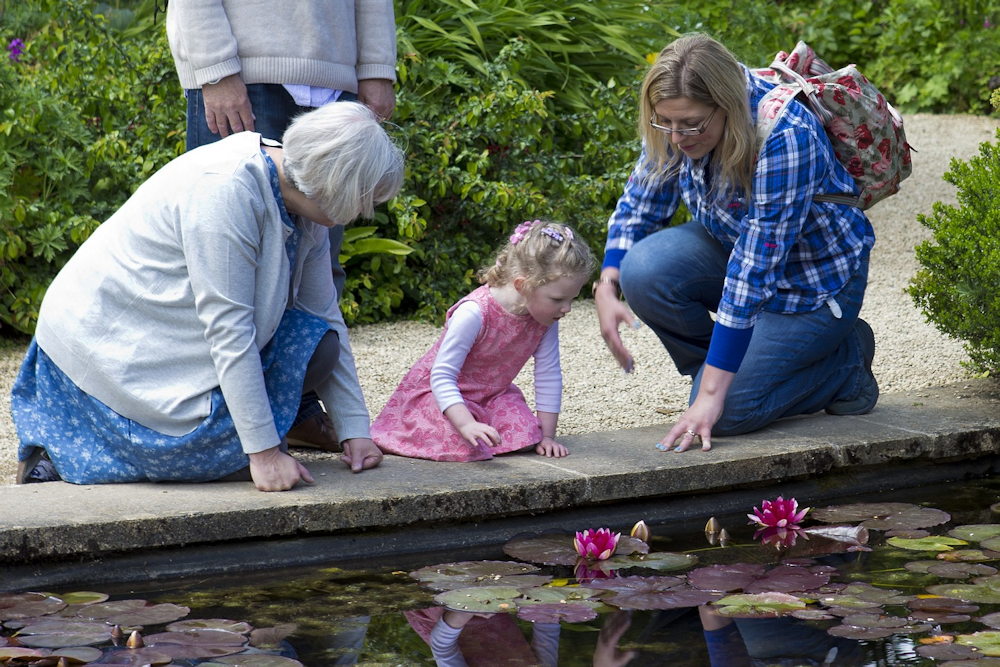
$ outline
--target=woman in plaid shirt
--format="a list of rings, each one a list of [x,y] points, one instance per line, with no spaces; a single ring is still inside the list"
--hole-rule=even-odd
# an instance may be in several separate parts
[[[874,408],[879,390],[871,368],[875,344],[871,327],[858,317],[867,282],[869,252],[875,241],[872,226],[860,208],[813,200],[818,193],[858,194],[854,180],[837,159],[820,121],[803,105],[794,100],[761,147],[754,136],[758,101],[773,85],[754,77],[724,46],[703,34],[686,35],[667,46],[647,73],[640,94],[640,127],[644,149],[610,220],[602,273],[593,287],[602,334],[617,362],[629,372],[634,364],[617,331],[621,323],[634,323],[632,311],[658,335],[680,372],[693,378],[689,407],[657,446],[661,450],[685,451],[698,441],[708,451],[712,435],[735,435],[759,429],[780,418],[826,410],[830,415],[865,414]],[[692,220],[680,225],[668,226],[680,203],[686,205]]]

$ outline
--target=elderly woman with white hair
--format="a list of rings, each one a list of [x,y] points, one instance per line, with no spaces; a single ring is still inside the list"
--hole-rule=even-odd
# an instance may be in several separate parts
[[[260,491],[280,491],[314,480],[306,468],[288,453],[284,441],[304,392],[315,391],[324,402],[344,448],[343,460],[355,472],[379,465],[382,456],[369,437],[370,424],[331,273],[327,227],[374,215],[374,207],[396,195],[402,184],[403,156],[365,105],[347,102],[319,108],[295,119],[278,144],[246,131],[179,156],[153,175],[79,249],[53,281],[42,304],[36,332],[12,392],[12,412],[20,441],[18,482],[58,478],[78,484],[148,481],[204,481],[250,477]]]

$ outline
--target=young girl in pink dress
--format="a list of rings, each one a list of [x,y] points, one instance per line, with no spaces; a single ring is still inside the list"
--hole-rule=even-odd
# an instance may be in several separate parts
[[[572,303],[596,265],[587,244],[566,225],[538,220],[521,223],[497,254],[494,263],[480,271],[480,286],[449,309],[443,333],[427,353],[408,372],[372,425],[372,438],[384,453],[443,461],[481,461],[500,454],[534,447],[537,454],[549,457],[565,457],[569,451],[554,439],[561,400],[562,383],[558,343],[558,320],[571,311]],[[535,357],[534,378],[536,413],[532,413],[514,379],[531,356]]]

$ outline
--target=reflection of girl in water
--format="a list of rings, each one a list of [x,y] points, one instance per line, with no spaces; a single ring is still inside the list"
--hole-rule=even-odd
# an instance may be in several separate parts
[[[558,660],[560,627],[558,623],[534,623],[531,643],[527,641],[513,616],[505,613],[493,614],[476,614],[447,610],[439,607],[404,612],[409,624],[428,644],[438,667],[492,667],[499,664],[557,666]]]

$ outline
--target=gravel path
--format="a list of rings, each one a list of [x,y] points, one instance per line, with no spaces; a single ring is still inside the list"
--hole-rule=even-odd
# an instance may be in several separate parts
[[[960,342],[949,339],[924,320],[904,290],[918,266],[912,249],[928,232],[916,219],[917,214],[930,212],[935,201],[955,202],[955,188],[941,179],[952,157],[966,159],[977,154],[980,142],[993,140],[1000,123],[996,118],[916,114],[905,118],[908,142],[918,151],[913,154],[914,171],[899,193],[869,210],[878,240],[873,251],[868,289],[862,316],[872,325],[878,344],[873,368],[884,394],[952,383],[968,376],[960,364],[966,357]],[[636,371],[628,376],[619,371],[601,341],[592,300],[582,298],[561,324],[561,343],[565,386],[559,433],[568,434],[666,423],[685,407],[690,383],[676,372],[654,334],[646,327],[622,334],[636,361]],[[404,373],[436,339],[440,327],[426,323],[404,322],[355,328],[350,335],[371,414],[377,414]],[[16,456],[16,439],[9,415],[9,391],[24,349],[0,351],[0,484],[13,482]],[[531,403],[530,363],[518,381]]]

